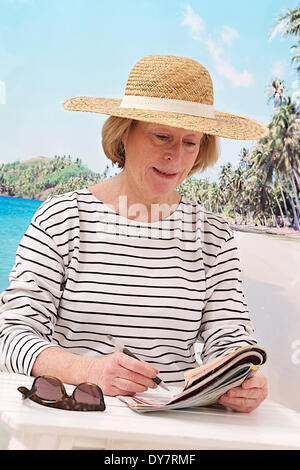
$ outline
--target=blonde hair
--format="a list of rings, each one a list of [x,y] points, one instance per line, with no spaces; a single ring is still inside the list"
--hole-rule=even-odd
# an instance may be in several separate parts
[[[135,124],[137,120],[114,116],[110,116],[105,122],[102,128],[102,145],[105,155],[115,164],[120,168],[123,168],[125,164],[125,151],[122,139],[127,136],[130,130]],[[189,176],[198,171],[203,172],[206,168],[215,164],[218,159],[219,153],[219,142],[217,137],[212,135],[203,134],[198,155],[192,168],[189,173]]]

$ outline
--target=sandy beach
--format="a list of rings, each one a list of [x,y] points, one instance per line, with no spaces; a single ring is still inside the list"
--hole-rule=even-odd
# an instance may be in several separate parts
[[[253,321],[258,342],[268,350],[269,359],[262,372],[268,377],[270,398],[300,412],[300,397],[299,393],[300,387],[300,241],[269,235],[234,231],[239,249],[244,291],[250,314]]]

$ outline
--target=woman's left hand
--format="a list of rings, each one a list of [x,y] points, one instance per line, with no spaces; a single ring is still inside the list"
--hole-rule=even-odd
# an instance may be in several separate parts
[[[233,388],[229,390],[224,394],[220,397],[218,401],[224,406],[230,410],[234,410],[240,412],[248,413],[252,411],[258,407],[263,400],[265,400],[268,394],[267,381],[266,377],[262,374],[260,372],[256,372],[253,376],[243,382],[241,386]]]

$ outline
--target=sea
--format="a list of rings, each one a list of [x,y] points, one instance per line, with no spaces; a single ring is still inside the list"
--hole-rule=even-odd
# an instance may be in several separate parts
[[[0,293],[7,288],[9,284],[9,274],[15,262],[16,253],[18,246],[32,219],[35,213],[43,201],[5,196],[0,196]]]

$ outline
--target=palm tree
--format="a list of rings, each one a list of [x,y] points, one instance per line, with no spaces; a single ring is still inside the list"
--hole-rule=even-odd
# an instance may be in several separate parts
[[[207,210],[211,212],[213,211],[212,206],[212,200],[211,193],[212,189],[207,178],[205,178],[205,179],[201,181],[201,183],[196,192],[196,200],[201,201],[203,205],[206,209]]]
[[[221,167],[220,180],[220,190],[224,195],[226,202],[227,210],[230,214],[232,208],[233,210],[235,223],[237,223],[236,204],[235,196],[234,177],[234,170],[232,166],[231,162],[229,162]]]
[[[278,112],[274,117],[274,124],[275,132],[279,137],[275,143],[276,150],[280,158],[281,167],[280,168],[280,172],[284,180],[286,189],[293,213],[295,223],[297,230],[300,230],[299,222],[300,216],[300,207],[299,196],[300,186],[299,161],[300,153],[299,149],[300,135],[300,115],[294,103],[289,99],[287,103],[280,108]],[[299,191],[296,189],[298,185]]]
[[[259,205],[259,200],[257,188],[257,176],[253,170],[254,166],[254,161],[253,156],[247,148],[243,148],[239,156],[240,156],[238,171],[238,175],[240,176],[240,190],[238,194],[239,198],[239,202],[242,219],[244,219],[246,224],[253,223],[254,216],[257,212],[257,209]]]
[[[222,212],[222,209],[226,202],[224,195],[220,189],[220,186],[215,182],[214,181],[211,185],[211,194],[212,208],[212,212],[219,214]]]
[[[273,98],[274,102],[274,106],[277,107],[282,105],[287,100],[287,96],[285,94],[285,90],[286,86],[284,81],[279,79],[280,78],[273,78],[270,85],[269,86],[266,91],[266,95],[268,95],[268,104]]]
[[[300,3],[296,8],[292,9],[288,9],[281,15],[277,16],[277,23],[271,31],[270,36],[270,41],[279,33],[281,33],[283,39],[287,36],[292,36],[296,37],[297,44],[291,47],[291,51],[294,51],[296,48],[296,53],[292,59],[292,63],[296,63],[300,60],[299,55],[299,46],[300,28]],[[297,68],[298,73],[300,73],[300,64]]]
[[[270,184],[276,179],[280,187],[282,199],[284,206],[286,215],[289,219],[288,201],[293,213],[295,229],[300,230],[299,220],[300,216],[299,191],[300,191],[299,158],[300,154],[299,150],[300,132],[300,128],[299,113],[295,104],[288,98],[285,104],[282,104],[273,117],[269,126],[270,131],[269,135],[258,143],[253,152],[255,160],[255,167],[259,174],[264,175],[265,183]],[[285,195],[287,195],[288,200],[287,202]]]
[[[294,52],[294,55],[291,60],[292,62],[292,64],[296,65],[296,69],[299,75],[300,73],[300,39],[298,36],[297,38],[297,44],[291,46],[291,52]]]
[[[284,22],[284,29],[282,35],[283,38],[287,36],[288,35],[299,36],[300,34],[300,3],[296,8],[292,9],[287,9],[285,13],[278,18],[278,22]]]

